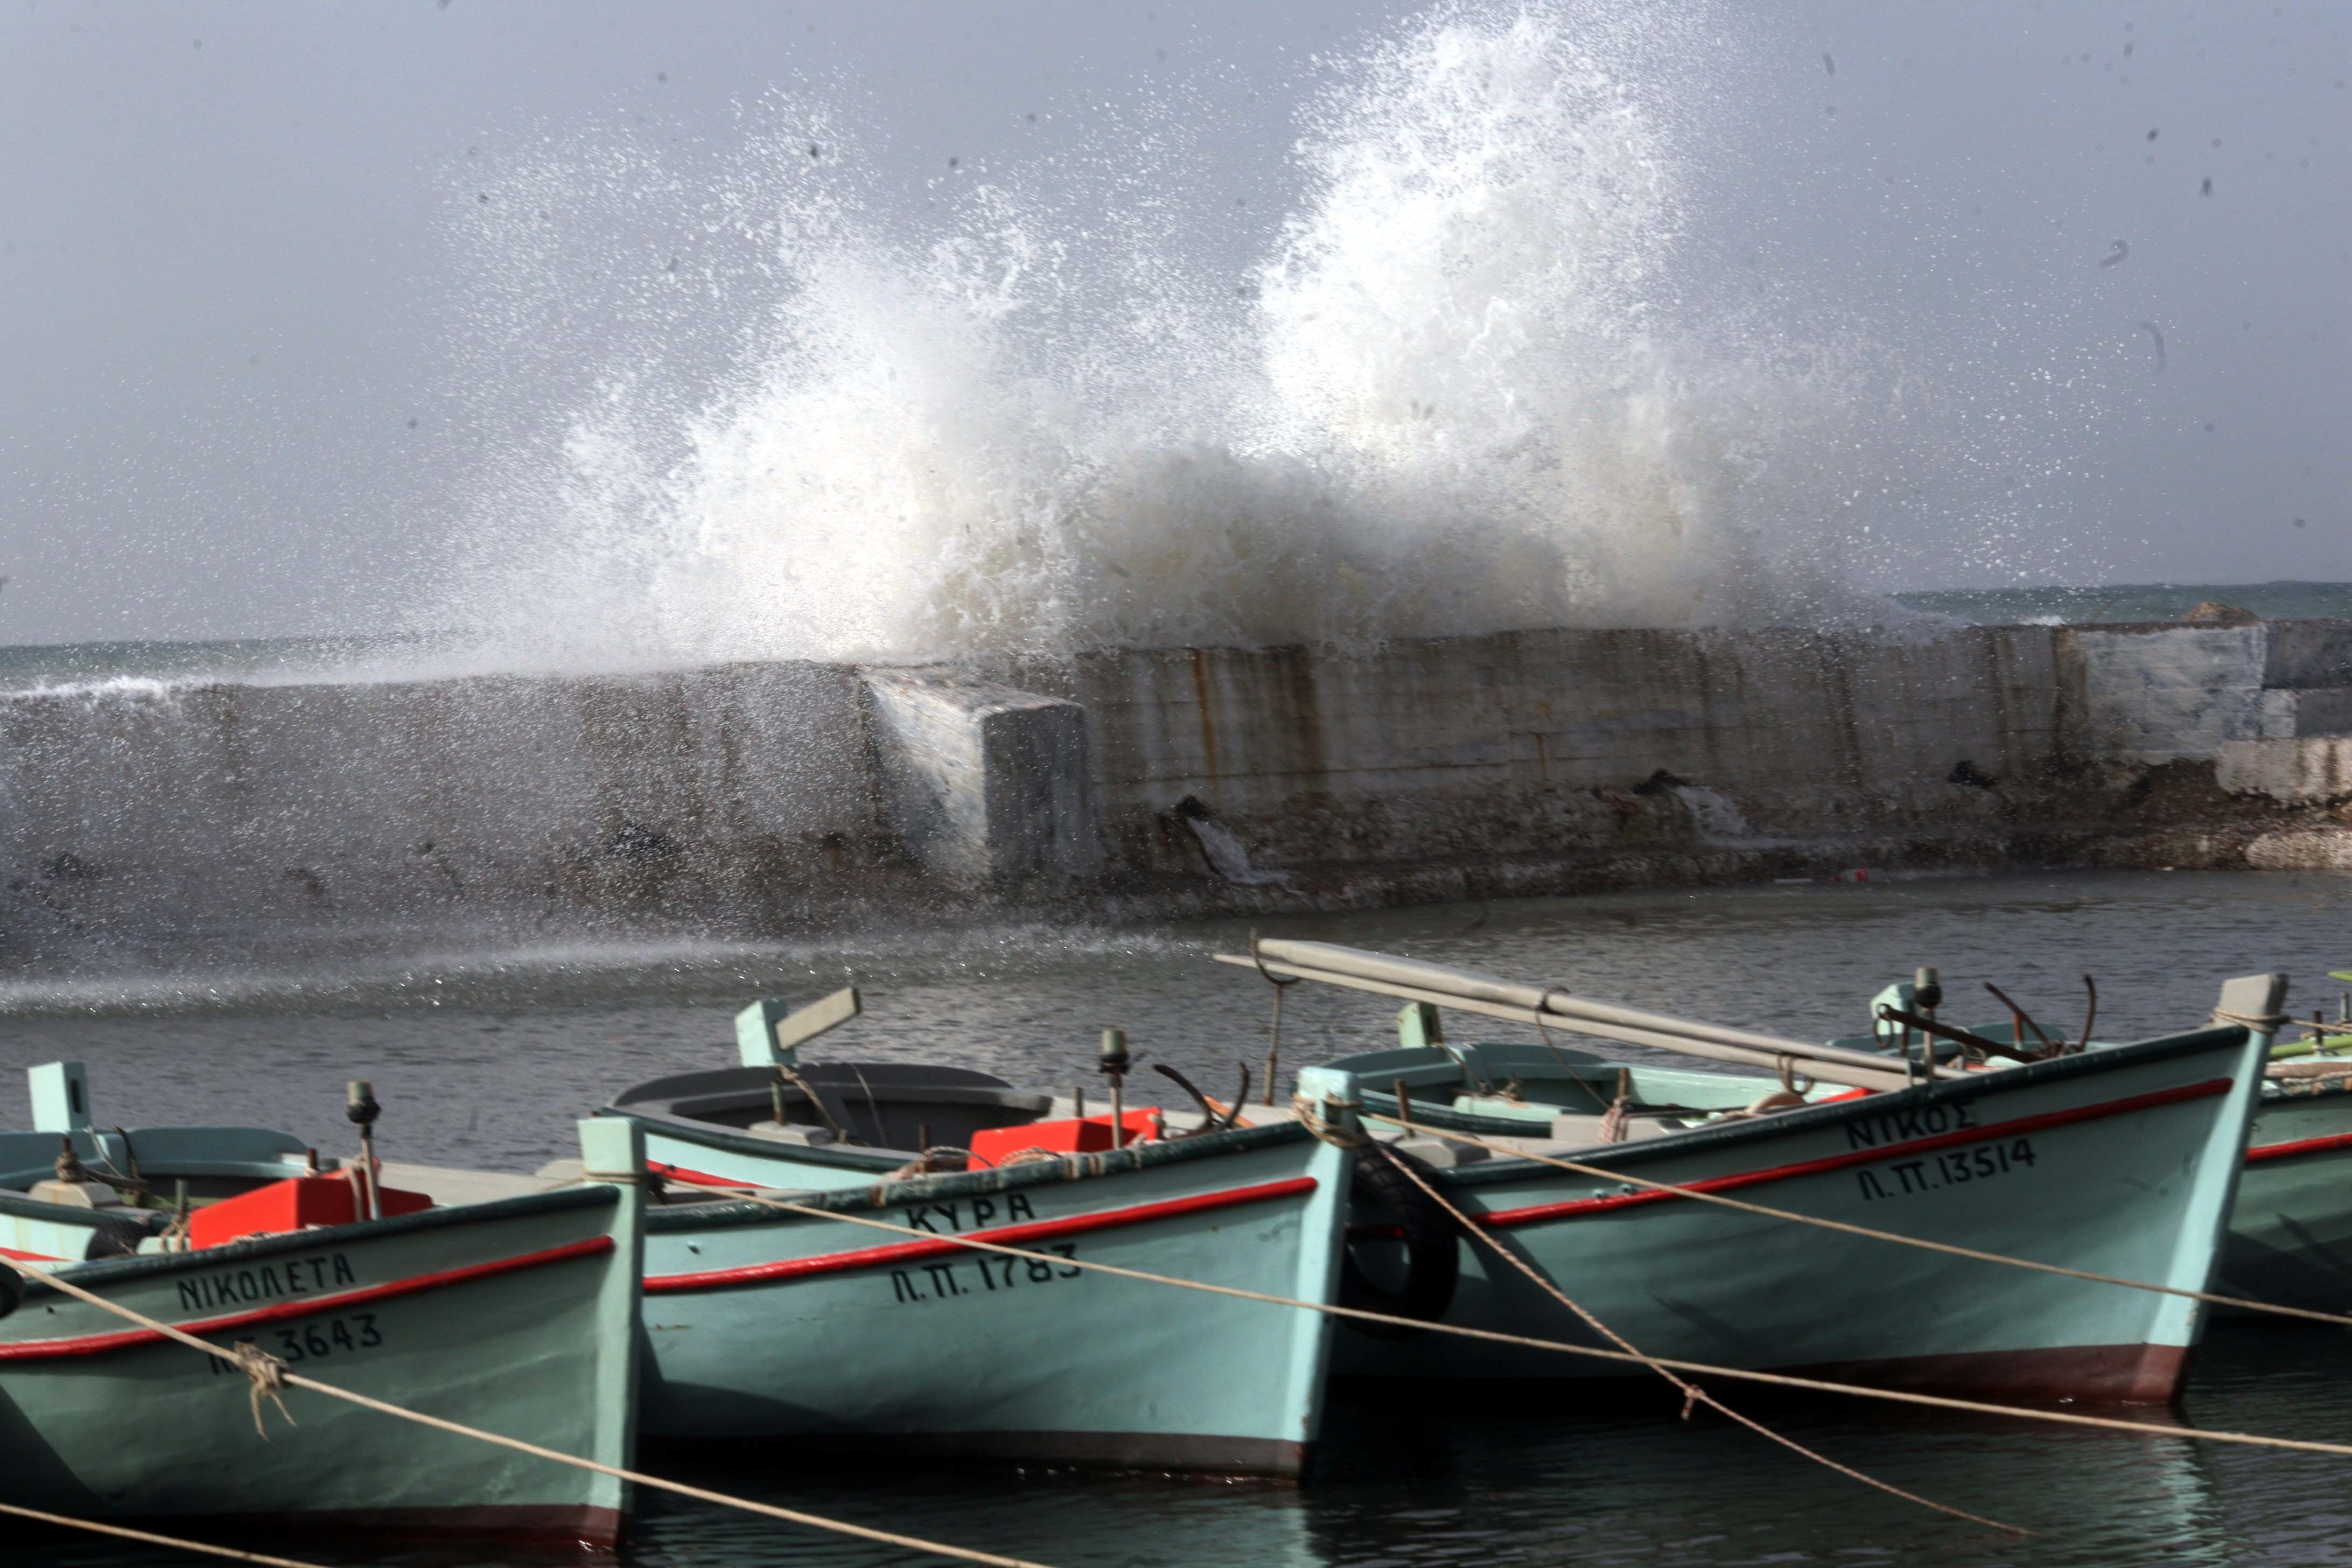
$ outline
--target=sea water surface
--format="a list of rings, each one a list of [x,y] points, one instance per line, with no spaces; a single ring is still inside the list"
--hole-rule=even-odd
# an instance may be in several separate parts
[[[913,1461],[821,1468],[748,1445],[730,1462],[654,1451],[648,1463],[743,1495],[1067,1568],[1191,1564],[1915,1563],[1949,1564],[2315,1563],[2352,1561],[2352,1460],[2217,1447],[2165,1436],[2111,1436],[1737,1393],[1737,1400],[1795,1438],[1903,1488],[2034,1531],[2024,1538],[1948,1519],[1830,1473],[1714,1417],[1680,1421],[1671,1404],[1530,1382],[1496,1390],[1346,1390],[1332,1408],[1318,1471],[1299,1489]],[[62,1056],[89,1063],[97,1113],[107,1122],[237,1121],[278,1125],[340,1152],[343,1081],[367,1076],[384,1102],[386,1156],[525,1170],[567,1151],[573,1120],[633,1080],[732,1060],[729,1014],[747,997],[862,986],[867,1016],[828,1039],[826,1055],[954,1061],[1052,1086],[1089,1079],[1096,1032],[1111,1024],[1222,1094],[1266,1051],[1267,985],[1209,958],[1246,946],[1243,924],[1203,921],[1115,930],[1025,925],[793,945],[603,942],[481,951],[455,930],[362,960],[349,948],[160,973],[131,970],[0,985],[0,1075]],[[1569,985],[1587,994],[1815,1037],[1856,1030],[1868,995],[1918,963],[1938,964],[1958,1008],[1989,980],[2069,1033],[2081,1027],[2084,972],[2099,980],[2101,1035],[2125,1039],[2201,1020],[2223,975],[2277,967],[2294,976],[2296,1009],[2336,1006],[2326,971],[2352,961],[2352,880],[2322,876],[2054,870],[1524,900],[1261,921],[1267,934],[1327,938]],[[2182,1416],[2196,1426],[2352,1442],[2352,1339],[2325,1327],[2222,1323],[2201,1353]],[[905,1553],[711,1509],[651,1498],[625,1561],[640,1568],[901,1563]],[[1286,1002],[1284,1069],[1391,1038],[1391,1007],[1373,997],[1308,989]],[[31,1560],[100,1567],[180,1559],[40,1537]],[[324,1561],[470,1563],[489,1558],[390,1556],[348,1542],[295,1552]]]
[[[0,693],[132,682],[163,687],[224,681],[300,682],[343,678],[375,680],[469,672],[490,658],[463,641],[414,635],[345,635],[200,641],[146,640],[0,646]],[[2278,581],[2249,584],[2057,584],[1900,592],[1885,596],[1890,618],[1919,614],[1974,624],[2111,624],[2176,620],[2207,601],[2230,605],[2269,619],[2352,618],[2352,582]]]

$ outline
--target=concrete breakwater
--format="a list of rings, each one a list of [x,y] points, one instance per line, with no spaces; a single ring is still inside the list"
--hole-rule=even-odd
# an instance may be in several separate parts
[[[2352,868],[2352,622],[2276,622],[2231,626],[1969,627],[1906,637],[1801,632],[1545,631],[1391,644],[1362,657],[1296,648],[1108,651],[1048,665],[909,668],[741,663],[645,674],[106,688],[0,696],[0,805],[12,942],[39,946],[52,934],[432,918],[454,910],[522,921],[647,920],[749,932],[1005,904],[1150,910],[1302,908],[1927,864],[2007,862]]]

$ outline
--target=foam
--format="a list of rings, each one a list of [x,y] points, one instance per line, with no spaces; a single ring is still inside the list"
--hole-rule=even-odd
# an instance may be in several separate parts
[[[836,132],[814,163],[801,143],[749,142],[721,174],[619,179],[612,153],[552,156],[505,205],[667,200],[762,253],[737,282],[711,282],[698,304],[727,313],[743,345],[710,391],[681,394],[692,375],[618,363],[574,410],[553,471],[520,477],[544,452],[509,453],[476,563],[438,613],[505,639],[588,658],[894,659],[1159,646],[1370,643],[1554,625],[1686,625],[1832,618],[1851,612],[1815,518],[1835,518],[1844,428],[1860,399],[1850,350],[1727,318],[1685,238],[1696,127],[1718,97],[1696,64],[1718,47],[1707,13],[1627,5],[1444,5],[1331,73],[1301,112],[1289,214],[1237,295],[1205,248],[1198,216],[1220,172],[1190,163],[1181,139],[1134,135],[1097,163],[1018,171],[947,205],[895,193],[853,139]],[[547,242],[519,226],[495,273],[520,278]]]

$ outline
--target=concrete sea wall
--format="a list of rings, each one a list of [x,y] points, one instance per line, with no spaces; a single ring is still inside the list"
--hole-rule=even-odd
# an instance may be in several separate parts
[[[103,689],[0,696],[0,823],[12,942],[50,933],[434,919],[453,910],[526,921],[651,921],[750,932],[1010,903],[1144,910],[1291,908],[1959,861],[2352,867],[2352,623],[2110,627],[1969,627],[1902,637],[1789,631],[1550,630],[1390,645],[1366,657],[1296,648],[1110,651],[1051,665],[912,669],[747,663],[650,674]]]
[[[1948,782],[1961,763],[1980,776],[2033,774],[2054,748],[2056,678],[2050,638],[2027,629],[1974,628],[1945,637],[1897,645],[1796,632],[1738,634],[1555,630],[1392,645],[1370,660],[1291,649],[1159,651],[1083,659],[1055,689],[1086,709],[1096,727],[1102,805],[1116,864],[1175,872],[1188,862],[1183,840],[1160,829],[1171,800],[1197,798],[1280,864],[1493,858],[1704,842],[1694,791],[1710,791],[1748,824],[1747,837],[1856,839],[1932,827],[1957,831],[1997,819],[2001,803],[1985,790]]]

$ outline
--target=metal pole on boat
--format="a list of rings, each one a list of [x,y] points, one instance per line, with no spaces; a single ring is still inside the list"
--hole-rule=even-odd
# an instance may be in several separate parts
[[[358,1127],[361,1143],[361,1163],[363,1197],[363,1217],[373,1220],[382,1217],[377,1188],[378,1173],[373,1141],[373,1126],[381,1112],[381,1107],[373,1095],[370,1080],[351,1080],[347,1091],[347,1118]]]
[[[1251,959],[1260,975],[1273,986],[1274,991],[1268,1049],[1265,1064],[1263,1103],[1269,1108],[1275,1105],[1285,990],[1298,982],[1297,976],[1281,977],[1270,973],[1258,954],[1259,939],[1256,928],[1252,928],[1250,934]]]
[[[1123,1147],[1123,1078],[1131,1062],[1124,1032],[1117,1028],[1107,1028],[1102,1032],[1099,1068],[1109,1079],[1110,1116],[1114,1151]]]
[[[1938,969],[1934,966],[1919,966],[1915,969],[1914,986],[1914,1001],[1924,1016],[1933,1021],[1944,997]],[[1934,1079],[1934,1037],[1923,1033],[1921,1037],[1921,1053],[1926,1068],[1925,1077],[1931,1082]],[[1907,1071],[1908,1053],[1907,1047],[1905,1053]],[[1909,1030],[1906,1026],[1906,1046]]]

